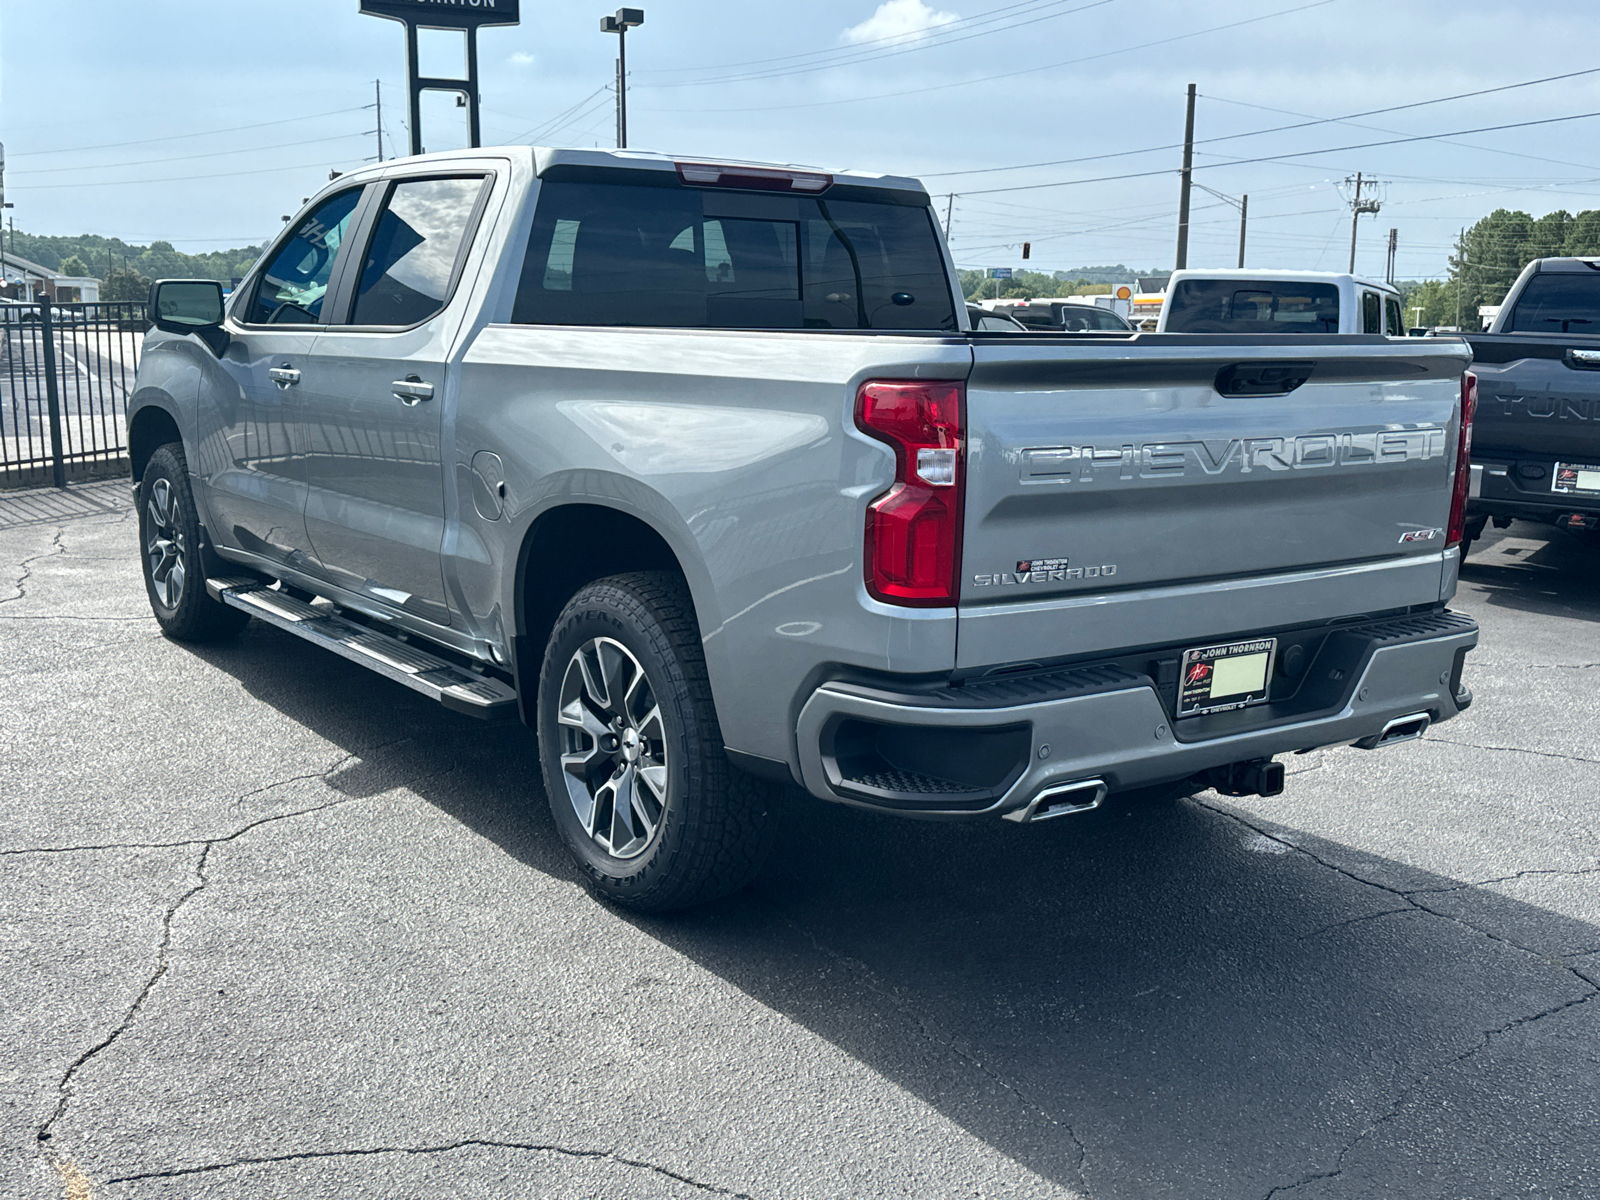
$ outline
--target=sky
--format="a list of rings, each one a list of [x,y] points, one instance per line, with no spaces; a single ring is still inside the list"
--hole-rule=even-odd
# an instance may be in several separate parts
[[[1382,275],[1389,228],[1397,229],[1399,279],[1441,277],[1457,231],[1500,206],[1534,213],[1600,207],[1600,61],[1572,7],[1490,0],[1232,0],[1227,4],[1166,0],[653,0],[628,38],[630,146],[675,153],[889,172],[923,178],[942,218],[948,211],[958,264],[1063,269],[1120,262],[1138,270],[1173,266],[1186,85],[1198,87],[1190,266],[1235,265],[1240,195],[1249,195],[1247,263],[1260,267],[1342,270],[1349,264],[1351,177],[1377,178],[1378,214],[1360,217],[1357,270]],[[378,154],[375,81],[382,81],[384,154],[405,152],[403,27],[358,13],[358,0],[0,0],[0,140],[6,148],[6,196],[18,229],[45,234],[100,233],[140,244],[161,238],[188,252],[260,243],[334,170],[357,167]],[[604,4],[522,0],[522,24],[480,32],[484,144],[614,145],[614,37],[599,30]],[[465,122],[452,97],[438,96],[424,106],[424,143],[433,150],[465,145]],[[460,71],[460,35],[435,33],[424,42],[424,70],[446,76]]]

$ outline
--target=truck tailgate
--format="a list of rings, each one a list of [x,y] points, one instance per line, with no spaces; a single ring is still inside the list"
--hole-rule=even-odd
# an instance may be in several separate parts
[[[1497,456],[1588,462],[1600,460],[1600,337],[1528,334],[1468,335],[1474,354],[1474,370],[1479,378],[1479,405],[1474,430],[1474,450]]]
[[[967,669],[1191,640],[1210,639],[1439,601],[1457,433],[1459,380],[1469,355],[1461,342],[1398,342],[1374,337],[1145,336],[1112,344],[1048,338],[977,339],[967,396],[968,456],[958,668]]]

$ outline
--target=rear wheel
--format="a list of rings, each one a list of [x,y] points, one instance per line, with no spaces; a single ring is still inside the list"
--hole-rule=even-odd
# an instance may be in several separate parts
[[[248,614],[216,602],[207,592],[201,552],[201,534],[181,444],[172,443],[158,447],[147,465],[140,489],[139,529],[144,578],[153,614],[165,633],[178,641],[199,642],[235,636],[249,622]]]
[[[546,790],[555,823],[591,889],[607,899],[638,911],[662,911],[704,903],[740,889],[758,872],[772,841],[774,786],[734,770],[726,757],[712,700],[692,604],[682,579],[667,572],[638,572],[602,579],[583,588],[566,605],[549,640],[540,677],[537,721]]]

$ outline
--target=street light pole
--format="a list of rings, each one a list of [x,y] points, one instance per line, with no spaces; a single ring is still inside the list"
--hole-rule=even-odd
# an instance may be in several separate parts
[[[603,32],[616,33],[619,39],[619,48],[616,71],[617,115],[617,147],[621,149],[627,146],[625,37],[627,29],[644,24],[644,10],[635,8],[619,8],[615,15],[601,18],[600,27]]]

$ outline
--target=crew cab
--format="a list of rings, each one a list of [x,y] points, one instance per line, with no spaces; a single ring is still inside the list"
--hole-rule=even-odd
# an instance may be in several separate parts
[[[226,303],[212,281],[158,281],[129,420],[144,573],[155,620],[179,641],[231,637],[253,617],[471,716],[519,718],[535,729],[554,824],[591,888],[619,903],[653,911],[706,901],[748,881],[772,839],[775,790],[795,784],[822,799],[911,817],[1033,822],[1153,793],[1277,793],[1285,772],[1274,756],[1337,744],[1377,749],[1416,737],[1471,703],[1462,672],[1477,626],[1447,609],[1458,571],[1472,383],[1462,342],[1334,336],[1058,335],[973,330],[926,190],[913,178],[606,151],[514,147],[398,159],[345,174],[309,200]]]
[[[1161,333],[1250,334],[1333,333],[1406,336],[1399,291],[1391,284],[1346,273],[1236,269],[1200,270],[1183,269],[1173,272],[1156,329]]]
[[[1467,543],[1479,536],[1489,519],[1502,528],[1519,519],[1555,525],[1600,546],[1600,259],[1550,258],[1530,262],[1510,289],[1488,333],[1462,335],[1472,350],[1481,393],[1474,438]]]

